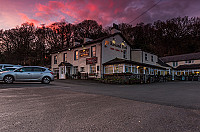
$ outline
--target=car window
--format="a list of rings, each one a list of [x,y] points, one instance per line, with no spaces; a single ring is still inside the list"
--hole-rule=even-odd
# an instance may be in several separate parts
[[[33,70],[35,72],[43,72],[47,69],[36,67],[34,67]]]
[[[11,65],[5,65],[4,68],[9,67],[14,67]]]
[[[0,66],[0,69],[2,69],[2,66]]]

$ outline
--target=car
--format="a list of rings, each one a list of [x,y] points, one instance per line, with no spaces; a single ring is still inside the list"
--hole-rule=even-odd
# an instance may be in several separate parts
[[[24,66],[22,67],[17,69],[13,71],[6,71],[0,72],[0,81],[4,81],[4,83],[10,84],[14,82],[15,81],[32,81],[41,82],[45,84],[49,84],[52,81],[54,81],[54,76],[52,71],[47,68],[38,66]]]
[[[0,70],[3,71],[13,71],[21,67],[7,67],[3,69]]]

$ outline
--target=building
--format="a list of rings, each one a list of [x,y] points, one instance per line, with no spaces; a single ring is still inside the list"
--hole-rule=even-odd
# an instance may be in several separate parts
[[[134,74],[157,75],[163,75],[167,74],[166,71],[166,67],[159,64],[158,58],[156,55],[140,50],[135,50],[131,49],[131,45],[121,33],[116,28],[112,28],[111,35],[94,40],[89,39],[85,38],[83,44],[76,43],[71,47],[67,49],[64,49],[58,52],[51,54],[52,59],[51,63],[51,67],[54,72],[59,75],[59,79],[65,79],[68,77],[77,76],[77,74],[81,74],[82,76],[86,76],[90,78],[102,78],[106,75],[113,75],[117,73],[130,73]]]
[[[178,55],[162,57],[160,58],[163,62],[172,67],[172,72],[173,70],[172,74],[178,76],[182,75],[186,76],[195,75],[200,75],[199,72],[200,74],[200,52],[196,53],[193,53]]]

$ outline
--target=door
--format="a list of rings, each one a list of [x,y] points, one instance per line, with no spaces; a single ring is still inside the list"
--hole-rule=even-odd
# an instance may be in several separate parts
[[[61,66],[59,67],[59,71],[60,75],[59,73],[59,79],[66,79],[65,70],[65,66]]]
[[[33,67],[32,71],[33,70],[34,71],[30,74],[32,75],[32,80],[42,80],[42,78],[44,74],[45,69],[43,68],[37,67]]]
[[[32,67],[25,67],[21,68],[14,72],[17,72],[15,73],[16,77],[16,80],[26,80],[24,81],[32,79],[31,78]]]

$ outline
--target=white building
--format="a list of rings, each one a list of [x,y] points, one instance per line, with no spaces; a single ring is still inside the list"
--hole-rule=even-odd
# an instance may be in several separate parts
[[[114,28],[113,28],[110,35],[102,38],[96,39],[98,40],[84,39],[84,44],[77,44],[72,47],[68,49],[64,49],[56,53],[51,54],[52,58],[51,65],[52,70],[59,75],[59,79],[64,79],[68,76],[73,76],[78,74],[78,72],[91,78],[100,78],[105,75],[119,73],[147,74],[149,75],[162,74],[164,75],[166,67],[164,67],[158,64],[158,57],[155,55],[139,50],[131,50],[130,44],[120,32]]]

